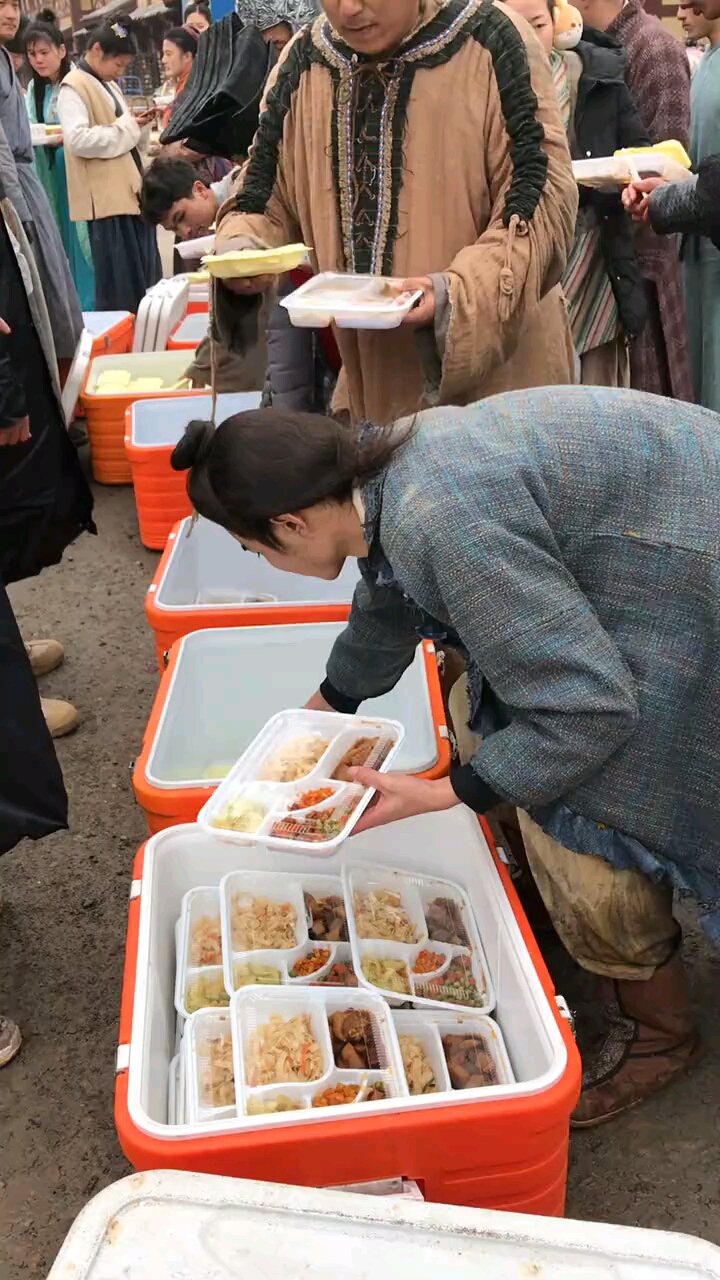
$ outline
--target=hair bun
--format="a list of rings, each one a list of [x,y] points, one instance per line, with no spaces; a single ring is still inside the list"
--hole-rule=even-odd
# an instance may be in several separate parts
[[[57,26],[57,18],[55,12],[49,8],[43,8],[36,14],[36,20],[50,26]]]
[[[212,422],[200,420],[193,420],[187,425],[183,436],[174,449],[170,459],[173,470],[181,472],[190,470],[203,459],[207,452],[215,433],[215,428]]]

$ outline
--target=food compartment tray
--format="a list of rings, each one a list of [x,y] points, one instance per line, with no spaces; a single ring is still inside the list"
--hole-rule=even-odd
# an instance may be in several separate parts
[[[405,734],[401,725],[395,721],[346,716],[333,713],[300,710],[280,712],[269,721],[198,814],[198,824],[208,833],[230,842],[245,844],[253,842],[292,852],[330,853],[348,836],[373,795],[373,788],[363,788],[350,781],[346,769],[354,754],[371,768],[386,771],[392,764]],[[324,799],[310,803],[313,793],[326,792]]]
[[[358,329],[391,329],[398,326],[422,295],[421,290],[411,291],[403,289],[403,282],[398,279],[368,275],[358,275],[322,272],[280,301],[287,310],[291,323],[296,327],[326,327],[333,323],[339,328]]]
[[[477,1013],[490,1013],[495,1006],[495,994],[475,917],[466,894],[459,885],[434,877],[421,877],[383,866],[347,862],[342,871],[353,965],[361,987],[382,992],[395,1005],[406,1002],[429,1009],[467,1009]],[[422,972],[415,971],[437,956],[438,966]],[[375,933],[383,936],[360,936]]]
[[[454,1015],[443,1012],[431,1016],[423,1010],[396,1010],[392,1015],[403,1055],[403,1037],[410,1037],[420,1042],[439,1087],[435,1092],[462,1092],[463,1088],[476,1088],[514,1084],[514,1076],[500,1027],[493,1019],[485,1015]],[[466,1084],[460,1084],[458,1073],[465,1071],[468,1062],[482,1073],[492,1069],[493,1077],[485,1080],[469,1077]],[[461,1043],[469,1039],[477,1043],[478,1054],[474,1061],[472,1049],[469,1056],[462,1052]],[[411,1096],[424,1096],[413,1091],[410,1079],[405,1076]],[[452,1052],[460,1054],[453,1069]]]
[[[218,886],[201,886],[188,891],[184,896],[176,936],[177,959],[175,993],[175,1009],[185,1019],[198,1009],[222,1004],[220,1000],[212,998],[211,994],[204,1000],[199,989],[206,985],[210,994],[219,979],[222,986],[223,976],[220,897]],[[188,993],[194,989],[196,998],[188,1004]],[[212,928],[217,921],[217,934]]]
[[[201,1010],[191,1016],[186,1024],[183,1039],[183,1048],[185,1053],[186,1089],[186,1122],[193,1124],[237,1117],[236,1089],[233,1083],[234,1062],[232,1021],[229,1011]]]
[[[286,1110],[311,1106],[313,1098],[337,1082],[362,1086],[372,1078],[382,1079],[387,1096],[408,1096],[396,1034],[387,1004],[380,996],[357,990],[310,986],[283,988],[244,988],[234,994],[230,1005],[234,1031],[235,1078],[238,1083],[238,1109],[241,1114],[261,1114],[266,1101],[273,1102],[281,1094],[287,1103]],[[352,1070],[337,1062],[346,1045],[331,1034],[331,1016],[358,1013],[362,1037],[372,1036],[367,1068]],[[291,1079],[277,1078],[285,1070]],[[304,1072],[309,1078],[296,1078]]]

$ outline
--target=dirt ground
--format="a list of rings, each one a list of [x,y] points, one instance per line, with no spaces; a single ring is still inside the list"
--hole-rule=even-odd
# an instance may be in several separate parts
[[[113,1122],[114,1065],[131,861],[146,832],[134,803],[130,769],[139,748],[157,682],[153,647],[143,612],[144,593],[158,558],[139,545],[131,490],[102,488],[97,491],[98,538],[85,537],[68,553],[62,566],[11,590],[14,606],[25,638],[55,636],[67,646],[66,665],[43,681],[43,693],[71,698],[84,716],[80,732],[57,745],[71,800],[71,830],[36,845],[26,843],[0,861],[0,889],[6,902],[0,921],[0,1008],[20,1022],[26,1042],[18,1059],[0,1074],[0,1280],[23,1280],[46,1275],[74,1216],[92,1195],[129,1171],[116,1140]],[[568,1212],[573,1217],[684,1231],[720,1242],[720,1001],[720,955],[711,953],[684,910],[694,994],[709,1053],[693,1075],[621,1121],[572,1140]],[[573,1003],[575,978],[560,961],[560,988]]]

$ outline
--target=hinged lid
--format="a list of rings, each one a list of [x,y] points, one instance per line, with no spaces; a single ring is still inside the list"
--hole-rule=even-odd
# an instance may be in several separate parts
[[[699,1280],[720,1277],[720,1249],[701,1240],[678,1234],[426,1203],[398,1197],[383,1198],[177,1172],[166,1171],[136,1174],[107,1188],[92,1200],[73,1225],[48,1280],[221,1280],[415,1280],[531,1280]]]
[[[71,367],[62,393],[61,402],[67,425],[71,424],[74,418],[78,400],[82,390],[92,356],[94,339],[92,334],[87,328],[83,328],[75,353]]]
[[[95,340],[109,334],[120,325],[130,319],[132,313],[125,311],[91,311],[82,313],[84,326]]]

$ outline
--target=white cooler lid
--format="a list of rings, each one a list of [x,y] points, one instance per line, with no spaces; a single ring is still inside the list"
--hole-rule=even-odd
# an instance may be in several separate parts
[[[69,373],[62,391],[61,402],[67,425],[71,424],[75,415],[77,404],[92,357],[94,336],[85,326],[80,337]]]
[[[110,332],[122,322],[130,317],[131,313],[127,311],[93,311],[82,313],[84,328],[96,339]]]
[[[427,1203],[398,1197],[386,1198],[169,1171],[133,1175],[105,1189],[89,1203],[73,1225],[47,1280],[268,1280],[460,1280],[681,1280],[720,1277],[720,1249],[701,1240],[679,1234]]]

